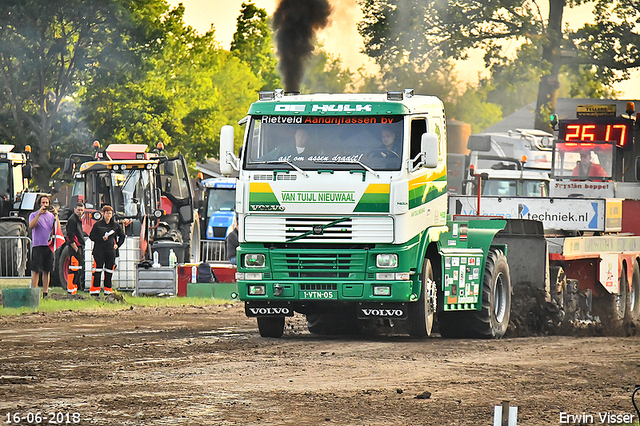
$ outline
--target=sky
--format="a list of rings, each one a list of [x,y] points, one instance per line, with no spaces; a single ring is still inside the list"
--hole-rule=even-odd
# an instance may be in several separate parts
[[[359,51],[363,48],[362,37],[358,34],[356,26],[362,15],[356,0],[329,0],[334,9],[330,24],[317,34],[320,41],[324,42],[325,50],[335,56],[340,56],[344,65],[354,71],[363,66],[368,73],[374,73],[376,69],[375,63]],[[243,0],[168,0],[169,5],[176,7],[181,2],[185,7],[184,21],[201,33],[208,31],[213,24],[215,30],[215,36],[224,49],[229,49],[236,26],[236,20],[239,14]],[[472,52],[468,61],[457,63],[456,70],[460,81],[473,84],[478,81],[478,75],[487,76],[488,74],[484,68],[481,52]],[[633,99],[640,100],[640,71],[635,71],[630,80],[614,85],[615,89],[622,92],[621,99]],[[571,28],[577,28],[588,19],[592,19],[589,11],[585,7],[567,11],[565,20]],[[254,0],[255,5],[266,10],[269,15],[273,14],[278,0]],[[542,8],[546,2],[540,2]],[[545,10],[540,11],[545,16]]]

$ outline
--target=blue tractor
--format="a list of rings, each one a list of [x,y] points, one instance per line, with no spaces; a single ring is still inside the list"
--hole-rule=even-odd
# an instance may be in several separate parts
[[[203,231],[201,256],[202,260],[209,262],[227,262],[225,241],[228,233],[232,231],[236,221],[235,207],[236,201],[236,179],[232,178],[209,178],[201,182],[204,193],[204,201],[203,210],[201,216],[202,224],[201,228]]]

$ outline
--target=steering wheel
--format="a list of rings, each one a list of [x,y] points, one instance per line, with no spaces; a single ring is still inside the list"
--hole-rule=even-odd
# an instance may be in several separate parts
[[[396,160],[400,160],[401,158],[400,157],[395,151],[382,149],[374,149],[367,154],[367,158],[381,158],[389,160],[389,159]]]

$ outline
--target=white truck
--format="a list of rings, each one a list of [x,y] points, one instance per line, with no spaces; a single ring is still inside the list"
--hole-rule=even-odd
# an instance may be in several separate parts
[[[287,95],[280,91],[262,93],[241,122],[246,124],[240,159],[234,155],[233,126],[224,126],[221,132],[220,162],[223,175],[239,170],[235,209],[239,217],[238,292],[248,316],[256,317],[261,336],[281,337],[286,317],[298,312],[306,316],[311,333],[351,333],[372,322],[394,325],[413,336],[430,336],[437,315],[441,335],[448,337],[471,336],[496,339],[504,335],[509,323],[511,296],[510,276],[506,258],[506,245],[493,243],[494,235],[506,225],[505,219],[469,218],[450,219],[447,215],[446,129],[443,103],[435,97],[414,95],[412,90],[379,94],[335,94]]]

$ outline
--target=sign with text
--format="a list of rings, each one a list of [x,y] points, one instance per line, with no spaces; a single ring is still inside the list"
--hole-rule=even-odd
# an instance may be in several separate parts
[[[545,230],[590,231],[605,231],[605,200],[595,199],[581,199],[539,198],[527,197],[517,198],[495,197],[481,197],[481,215],[490,216],[500,216],[507,218],[527,219],[541,221]],[[477,197],[473,196],[449,196],[449,213],[461,215],[476,215]]]

